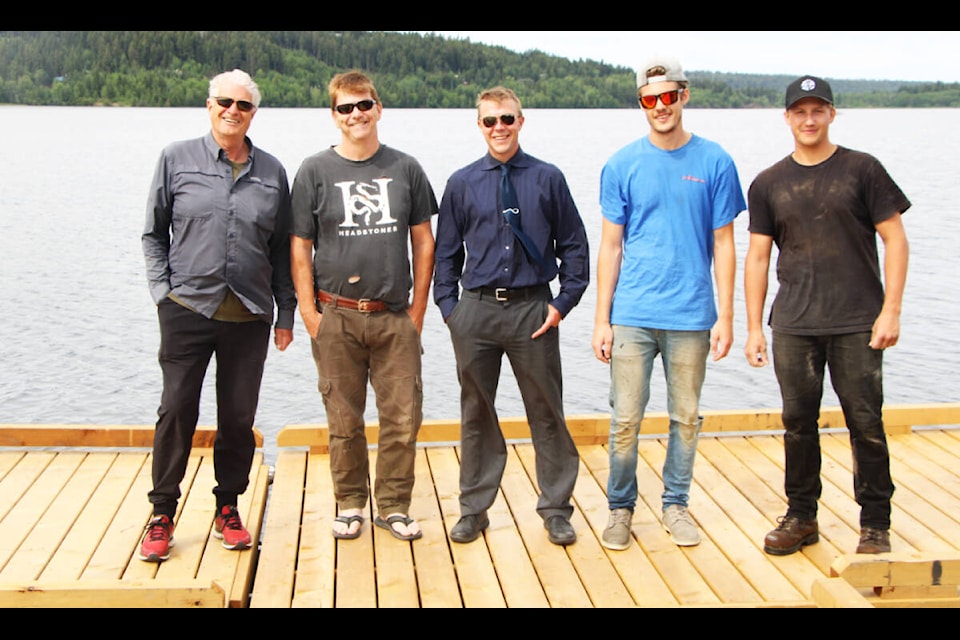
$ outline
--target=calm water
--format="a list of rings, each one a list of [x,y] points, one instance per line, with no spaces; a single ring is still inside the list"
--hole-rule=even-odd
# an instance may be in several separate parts
[[[209,128],[205,109],[74,108],[2,106],[0,124],[4,149],[0,164],[0,423],[153,424],[160,397],[156,311],[147,289],[140,241],[147,190],[159,151],[169,141],[203,134]],[[960,227],[960,110],[841,110],[830,134],[835,142],[876,154],[914,203],[904,219],[912,250],[899,345],[887,352],[885,362],[886,401],[891,404],[957,401],[954,366],[960,359],[960,337],[957,333],[960,293],[956,244]],[[593,259],[599,242],[598,184],[601,165],[616,149],[648,131],[640,110],[528,110],[521,141],[526,151],[556,164],[564,171],[588,229]],[[448,174],[486,152],[471,110],[387,110],[381,124],[381,140],[420,159],[440,199]],[[257,422],[265,436],[268,461],[274,457],[274,435],[286,424],[325,422],[307,336],[297,315],[294,344],[284,353],[272,349],[268,357]],[[736,160],[744,190],[760,170],[786,155],[793,143],[779,110],[686,110],[685,127],[722,144]],[[737,219],[738,265],[734,348],[725,360],[709,363],[702,404],[704,409],[778,408],[779,398],[772,368],[751,369],[741,354],[745,332],[741,266],[748,240],[746,212]],[[561,326],[567,415],[607,413],[608,368],[593,357],[590,345],[595,294],[593,285]],[[261,109],[250,131],[254,142],[280,157],[292,178],[304,157],[340,139],[326,110]],[[424,327],[425,418],[455,418],[460,415],[453,353],[439,311],[431,302]],[[522,404],[505,360],[498,405],[502,416],[523,414]],[[212,377],[208,378],[200,419],[206,425],[216,423]],[[666,410],[659,363],[649,411]],[[370,395],[367,418],[377,419]],[[838,404],[829,388],[824,403]],[[770,305],[777,284],[771,277]]]

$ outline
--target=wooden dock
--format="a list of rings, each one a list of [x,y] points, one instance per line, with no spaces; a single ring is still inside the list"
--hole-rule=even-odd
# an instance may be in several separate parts
[[[422,539],[404,543],[372,525],[369,505],[360,539],[337,542],[330,533],[335,512],[324,425],[290,425],[278,434],[276,469],[267,468],[259,451],[239,510],[260,547],[242,552],[225,551],[211,534],[213,512],[211,430],[200,430],[183,491],[171,559],[158,566],[137,560],[136,552],[148,515],[151,428],[0,425],[0,606],[141,606],[267,608],[768,607],[960,607],[960,403],[885,407],[894,482],[892,554],[856,556],[859,508],[853,498],[849,440],[838,408],[822,411],[823,487],[819,516],[821,541],[787,557],[766,555],[761,540],[784,512],[782,427],[777,410],[706,412],[689,508],[704,534],[700,546],[681,548],[671,543],[660,522],[660,471],[665,453],[667,418],[661,413],[646,417],[639,447],[639,495],[630,549],[609,551],[598,542],[607,519],[606,488],[608,415],[567,417],[582,459],[572,522],[579,535],[577,543],[563,548],[550,543],[535,508],[537,497],[533,451],[523,419],[504,419],[502,426],[510,445],[506,472],[484,536],[469,544],[450,543],[446,534],[458,518],[459,431],[456,422],[428,421],[421,431],[412,512],[425,532]],[[376,443],[376,425],[369,425],[369,442]]]

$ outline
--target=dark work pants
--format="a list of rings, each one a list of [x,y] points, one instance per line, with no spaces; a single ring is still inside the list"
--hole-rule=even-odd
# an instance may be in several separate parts
[[[229,504],[235,505],[238,496],[246,491],[255,447],[253,428],[263,370],[269,342],[270,325],[260,321],[236,323],[211,320],[170,300],[164,300],[158,306],[160,333],[159,361],[163,378],[163,389],[154,438],[152,475],[154,488],[147,494],[155,513],[174,516],[181,493],[179,486],[184,476],[198,419],[202,385],[212,355],[216,354],[217,431],[214,444],[215,494],[217,508]]]
[[[535,451],[537,481],[540,492],[537,510],[544,520],[555,514],[570,518],[573,509],[570,501],[579,470],[579,454],[567,428],[563,407],[559,333],[556,327],[534,340],[530,336],[544,323],[550,291],[545,286],[541,295],[523,301],[499,302],[492,297],[466,290],[447,320],[456,357],[461,390],[461,444],[460,497],[461,515],[473,515],[486,511],[495,501],[507,460],[506,444],[499,423],[495,402],[504,353],[510,362],[523,401]]]
[[[825,365],[829,368],[832,385],[839,399],[849,433],[853,460],[853,482],[855,499],[861,508],[860,526],[887,529],[890,525],[891,499],[895,488],[891,479],[889,453],[882,420],[882,351],[869,348],[870,332],[829,336],[799,336],[773,332],[773,363],[782,394],[785,456],[785,492],[789,501],[788,514],[804,519],[816,518],[818,502],[822,490],[819,421]]]

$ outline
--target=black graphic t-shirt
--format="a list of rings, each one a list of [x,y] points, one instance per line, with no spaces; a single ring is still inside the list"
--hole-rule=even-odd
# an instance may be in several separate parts
[[[422,167],[413,157],[382,144],[377,153],[367,160],[354,161],[343,158],[330,148],[306,158],[297,173],[292,186],[293,235],[314,240],[314,274],[316,288],[354,299],[366,298],[385,301],[394,311],[406,308],[412,284],[411,266],[409,256],[409,227],[429,220],[439,209],[434,192]]]

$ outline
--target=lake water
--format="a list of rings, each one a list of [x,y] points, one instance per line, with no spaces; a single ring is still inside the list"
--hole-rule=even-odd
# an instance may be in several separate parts
[[[205,109],[99,108],[0,106],[0,131],[4,145],[0,163],[0,423],[154,424],[161,384],[156,313],[146,285],[140,239],[144,220],[146,194],[159,152],[169,141],[203,135],[209,126]],[[960,311],[957,242],[960,237],[960,110],[841,110],[831,130],[832,141],[877,155],[914,204],[903,219],[912,248],[899,344],[885,355],[885,394],[887,404],[957,402],[955,365],[960,359],[957,315]],[[613,151],[648,131],[643,114],[637,110],[529,110],[520,141],[527,152],[558,165],[565,173],[589,232],[593,271],[599,237],[598,187],[600,168]],[[386,110],[381,123],[381,140],[420,159],[440,200],[448,175],[487,151],[474,122],[474,110]],[[270,347],[256,425],[264,434],[267,461],[275,456],[275,434],[286,424],[325,423],[309,341],[297,313],[294,344],[283,354]],[[686,110],[685,128],[722,144],[736,161],[745,191],[758,172],[790,152],[793,140],[779,110]],[[704,409],[755,409],[781,406],[772,367],[751,369],[742,354],[745,337],[742,267],[748,241],[746,212],[735,222],[738,256],[734,347],[727,359],[709,363],[701,404]],[[608,367],[595,359],[590,346],[596,293],[592,283],[581,302],[560,325],[567,415],[607,413]],[[284,161],[291,179],[305,156],[340,140],[327,110],[262,108],[251,127],[252,140]],[[428,420],[460,417],[453,351],[438,309],[430,302],[424,328],[424,413]],[[523,415],[523,408],[506,360],[497,403],[501,416]],[[200,423],[216,424],[212,363],[202,403]],[[658,363],[648,411],[666,411],[662,371]],[[377,420],[372,393],[368,399],[367,419]],[[828,385],[823,403],[839,404]],[[768,306],[777,288],[772,277]]]

